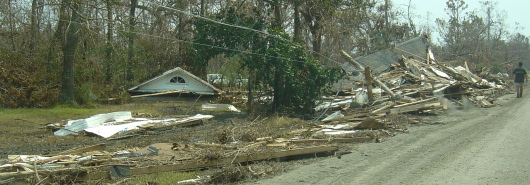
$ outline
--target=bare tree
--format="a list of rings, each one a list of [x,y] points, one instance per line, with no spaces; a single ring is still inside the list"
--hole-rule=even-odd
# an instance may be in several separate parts
[[[135,54],[134,50],[135,46],[136,30],[135,31],[136,21],[136,9],[138,5],[138,1],[136,0],[130,0],[129,22],[128,45],[128,55],[127,66],[127,70],[126,81],[130,81],[134,79],[133,67],[136,63],[135,58]]]
[[[106,82],[110,82],[112,77],[111,70],[111,65],[113,49],[112,47],[113,43],[113,27],[114,23],[113,14],[113,0],[106,0],[107,16],[107,32],[106,47],[106,51],[105,72],[105,80]]]
[[[76,50],[79,40],[79,33],[78,33],[81,28],[81,14],[83,8],[79,0],[75,0],[71,2],[72,11],[71,18],[67,29],[66,36],[66,42],[63,47],[63,71],[62,84],[60,96],[60,102],[67,104],[76,104],[75,98],[74,87],[74,66],[75,54]]]

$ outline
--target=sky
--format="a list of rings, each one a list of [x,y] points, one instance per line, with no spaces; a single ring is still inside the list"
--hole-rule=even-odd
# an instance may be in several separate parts
[[[521,33],[529,38],[530,34],[530,0],[488,0],[497,4],[493,13],[498,12],[506,17],[505,22],[510,33]],[[445,11],[447,0],[399,0],[392,0],[395,8],[406,13],[408,7],[409,1],[412,5],[410,10],[412,15],[414,15],[414,21],[417,26],[423,26],[428,24],[434,28],[436,18],[448,19],[448,15]],[[483,15],[481,9],[481,2],[486,0],[464,0],[468,6],[467,11],[475,11],[477,15]],[[433,38],[436,43],[437,41],[437,34],[433,29]]]

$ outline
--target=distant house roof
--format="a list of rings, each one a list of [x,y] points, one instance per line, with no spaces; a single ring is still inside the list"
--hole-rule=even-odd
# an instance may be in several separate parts
[[[179,67],[177,67],[163,73],[160,75],[146,81],[140,84],[135,86],[128,89],[129,91],[150,92],[156,92],[176,90],[187,90],[193,93],[206,94],[210,94],[203,89],[210,91],[216,94],[222,92],[222,91],[214,86],[198,77]],[[171,77],[176,74],[186,76],[186,78],[190,78],[194,83],[188,81],[185,85],[178,86],[174,85],[175,86],[170,86],[164,85],[164,83],[173,82]],[[142,89],[142,87],[149,86],[156,86],[156,84],[162,84],[160,88],[152,88]],[[204,86],[198,91],[194,91],[191,86]],[[168,81],[163,83],[157,81],[164,81]]]
[[[402,56],[407,57],[413,57],[417,59],[425,59],[426,57],[427,49],[429,45],[427,40],[427,36],[423,35],[409,40],[399,44],[392,48],[379,51],[365,56],[361,56],[354,59],[365,66],[369,66],[375,73],[380,73],[385,71],[389,69],[392,64],[396,64]],[[347,71],[353,67],[347,62],[341,66]],[[346,68],[345,66],[350,66]]]
[[[425,60],[427,53],[428,43],[427,39],[429,39],[424,35],[422,35],[409,40],[399,44],[392,48],[379,51],[365,56],[361,56],[353,59],[360,63],[364,66],[368,66],[377,74],[381,73],[388,70],[393,64],[397,64],[403,55],[405,58],[413,57],[417,59]],[[348,89],[355,88],[355,84],[350,82],[357,80],[364,80],[363,72],[358,69],[349,63],[350,62],[346,62],[339,66],[351,75],[347,79],[343,79],[336,83],[334,83],[332,89],[335,91],[340,91],[344,89]]]

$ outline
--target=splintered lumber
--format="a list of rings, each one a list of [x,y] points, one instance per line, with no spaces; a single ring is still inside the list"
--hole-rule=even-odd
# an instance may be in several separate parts
[[[63,159],[70,158],[70,156],[63,155],[59,155],[59,156],[52,157],[47,159],[39,160],[34,163],[39,164],[47,163],[52,161],[59,160]]]
[[[431,101],[436,99],[436,97],[431,97],[433,98],[430,98],[414,102],[407,103],[394,106],[394,108],[406,107],[407,106],[418,104]]]
[[[481,107],[486,108],[494,107],[495,105],[491,103],[487,100],[484,98],[485,99],[480,99],[482,100],[478,101],[481,106]]]
[[[364,68],[361,64],[356,61],[349,55],[344,51],[342,50],[340,51],[343,57],[344,58],[351,64],[355,67],[359,69],[365,70],[364,69]]]
[[[81,176],[85,174],[86,174],[86,169],[78,168],[65,168],[67,169],[49,170],[39,170],[38,173],[43,176],[48,176],[54,174],[77,176]],[[13,177],[17,178],[21,178],[33,175],[35,175],[35,171],[19,171],[17,172],[8,172],[0,173],[0,179],[5,179]]]
[[[36,173],[33,171],[19,171],[17,172],[8,172],[0,173],[0,179],[6,179],[12,177],[17,177],[22,176],[33,175]]]
[[[398,114],[402,113],[418,111],[423,110],[436,108],[440,108],[441,107],[441,103],[439,102],[435,102],[437,103],[426,103],[418,104],[407,106],[395,108],[390,109],[391,114]]]
[[[273,138],[269,136],[270,137],[266,137],[256,138],[256,141],[273,141],[274,139]]]
[[[286,150],[268,152],[249,155],[240,155],[235,157],[225,158],[207,161],[193,161],[185,163],[174,164],[153,166],[133,168],[130,169],[130,175],[137,175],[155,173],[173,171],[186,171],[206,168],[220,166],[229,164],[246,162],[271,159],[292,156],[326,152],[333,152],[339,149],[335,146],[315,146],[313,147],[301,148]],[[106,171],[96,171],[98,172],[88,173],[81,177],[81,179],[86,180],[93,180],[105,178],[107,179],[110,178],[110,174]]]
[[[131,96],[131,98],[147,97],[151,96],[164,95],[168,94],[181,93],[186,92],[186,90],[177,90],[173,91],[168,91],[157,93],[147,94],[141,95]]]
[[[344,51],[342,50],[340,51],[343,57],[344,58],[351,64],[359,69],[364,71],[365,69],[362,65],[357,62],[349,55]],[[381,81],[374,77],[372,77],[372,81],[376,83],[377,85],[381,86],[381,87],[386,93],[390,95],[392,99],[396,99],[396,97],[394,93],[383,83]]]
[[[370,137],[357,137],[355,138],[339,138],[321,139],[311,139],[295,140],[291,140],[288,142],[293,143],[351,143],[368,142],[372,140],[372,138]]]
[[[238,148],[234,146],[230,146],[219,144],[202,143],[194,143],[196,144],[192,144],[197,147],[210,148],[219,148],[228,149],[232,150]]]
[[[394,106],[394,102],[392,102],[384,106],[372,111],[371,113],[374,114],[385,112],[386,112],[387,109],[392,107]]]
[[[286,147],[291,143],[289,142],[284,142],[280,143],[274,143],[266,144],[266,146],[271,147]]]

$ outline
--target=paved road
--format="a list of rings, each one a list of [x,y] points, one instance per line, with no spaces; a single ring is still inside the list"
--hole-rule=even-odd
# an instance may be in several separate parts
[[[453,110],[430,121],[431,124],[410,128],[410,133],[400,134],[381,143],[371,143],[361,144],[350,154],[344,155],[342,159],[330,158],[310,164],[302,166],[281,175],[249,184],[287,184],[291,185],[304,184],[466,184],[530,184],[530,104],[529,99],[530,93],[526,92],[526,97],[516,99],[514,94],[505,95],[496,102],[500,105],[493,108],[472,108],[464,110]]]

